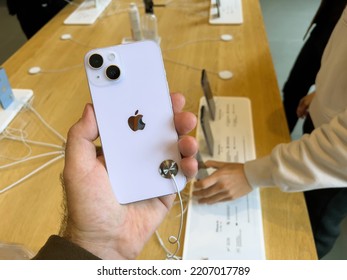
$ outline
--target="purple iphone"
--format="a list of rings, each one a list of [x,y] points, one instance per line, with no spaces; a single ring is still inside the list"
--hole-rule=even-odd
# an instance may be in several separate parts
[[[175,178],[179,192],[186,186],[186,179],[180,168],[181,157],[178,148],[178,136],[174,125],[173,112],[162,56],[159,46],[154,41],[143,41],[139,42],[91,50],[85,55],[85,67],[90,91],[94,107],[102,145],[105,157],[107,170],[114,193],[118,201],[123,204],[163,196],[177,192],[176,186],[170,176],[163,176],[161,168],[162,163],[168,160],[172,163],[177,163],[178,171]]]

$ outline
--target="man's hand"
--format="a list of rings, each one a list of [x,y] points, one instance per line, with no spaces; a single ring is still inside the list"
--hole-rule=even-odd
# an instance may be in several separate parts
[[[98,138],[98,131],[92,105],[88,104],[85,108],[82,118],[70,129],[67,140],[65,166],[63,175],[67,201],[68,215],[65,237],[76,244],[103,259],[133,259],[137,257],[144,245],[160,224],[171,207],[176,195],[152,199],[120,206],[113,194],[106,169],[103,155],[97,151],[93,142]],[[184,97],[179,94],[171,94],[176,128],[180,137],[178,145],[182,155],[181,168],[188,178],[193,177],[197,171],[197,163],[194,157],[197,151],[197,143],[195,138],[186,135],[196,126],[196,118],[192,113],[181,112],[184,105]]]

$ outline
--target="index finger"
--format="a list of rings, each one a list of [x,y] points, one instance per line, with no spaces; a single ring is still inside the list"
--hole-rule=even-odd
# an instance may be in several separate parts
[[[178,93],[172,93],[170,94],[173,108],[174,113],[178,113],[182,111],[184,107],[185,103],[185,98],[182,94]]]
[[[218,179],[218,175],[214,174],[218,171],[215,171],[214,173],[202,179],[195,182],[194,184],[194,188],[197,189],[206,189],[213,185],[217,183]],[[194,195],[194,192],[193,193]]]

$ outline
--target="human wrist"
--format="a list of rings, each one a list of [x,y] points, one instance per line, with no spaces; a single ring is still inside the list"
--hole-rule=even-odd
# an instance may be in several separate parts
[[[244,164],[244,170],[245,176],[248,182],[252,189],[254,189],[258,187],[271,186],[274,184],[271,171],[272,171],[272,164],[270,156],[267,156],[262,158],[254,160],[249,161]]]
[[[111,259],[124,260],[129,258],[123,255],[120,251],[114,239],[100,237],[97,233],[85,233],[78,230],[72,229],[68,225],[62,237],[69,241],[86,250],[96,256],[102,259],[106,260]]]

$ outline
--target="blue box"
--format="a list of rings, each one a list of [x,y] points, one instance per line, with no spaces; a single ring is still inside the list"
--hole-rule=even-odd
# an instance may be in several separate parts
[[[15,98],[10,85],[6,74],[5,69],[0,67],[0,104],[4,110],[5,109],[7,108],[11,105]]]

